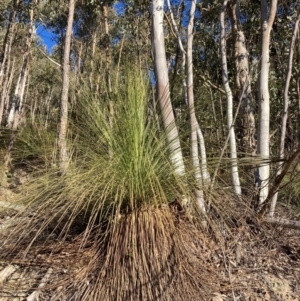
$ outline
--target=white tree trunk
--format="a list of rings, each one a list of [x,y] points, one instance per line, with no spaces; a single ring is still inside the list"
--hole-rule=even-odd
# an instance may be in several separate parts
[[[193,60],[192,53],[193,37],[194,17],[196,5],[196,0],[192,0],[191,5],[189,19],[187,35],[187,95],[188,105],[190,117],[190,126],[191,154],[190,152],[191,157],[192,165],[194,169],[194,173],[197,185],[198,186],[195,190],[198,205],[201,210],[205,212],[205,207],[203,191],[200,187],[201,187],[202,183],[202,178],[199,161],[198,148],[197,131],[199,127],[196,119],[194,103],[193,78]]]
[[[75,6],[75,0],[69,0],[69,12],[66,33],[64,49],[64,53],[62,69],[62,90],[61,94],[60,115],[60,120],[58,138],[59,165],[61,175],[62,174],[66,174],[68,159],[66,138],[67,134],[68,112],[68,103],[69,81],[69,68],[70,50],[73,22]]]
[[[183,82],[184,96],[185,102],[188,106],[188,101],[187,82],[185,76],[186,60],[187,54],[185,50],[184,49],[181,37],[173,14],[170,2],[170,0],[167,0],[168,7],[170,14],[173,27],[177,37],[178,43],[179,48],[182,54],[182,60],[181,71],[183,78]],[[201,157],[201,171],[203,180],[203,184],[211,183],[210,182],[210,176],[207,167],[207,163],[206,150],[204,138],[200,127],[196,119],[197,125],[197,134],[199,142],[199,146]],[[191,10],[192,12],[192,8],[191,6]],[[192,42],[191,40],[191,44],[192,46]]]
[[[279,159],[280,159],[278,167],[276,174],[276,177],[280,175],[282,171],[282,168],[284,156],[284,146],[286,134],[286,128],[288,116],[289,98],[288,93],[292,74],[293,58],[295,44],[299,28],[300,14],[299,14],[295,23],[291,42],[289,51],[289,55],[288,68],[286,78],[284,91],[283,110],[281,128],[281,132],[279,150]],[[277,200],[278,196],[278,190],[272,198],[271,203],[269,215],[272,216],[274,215]]]
[[[33,9],[31,8],[29,12],[30,16],[30,22],[26,44],[26,48],[25,52],[23,56],[23,61],[20,73],[18,79],[9,114],[7,122],[7,127],[10,128],[17,129],[20,115],[22,110],[24,93],[29,69],[28,65],[32,42],[35,31],[34,25],[33,14]]]
[[[17,8],[19,4],[19,1],[16,1],[13,5],[12,10],[9,17],[7,29],[3,42],[3,48],[0,63],[0,91],[2,90],[3,80],[4,78],[8,76],[9,69],[7,66],[7,62],[10,61],[10,56],[12,45],[14,38],[15,20],[16,16]]]
[[[269,14],[268,12],[268,5],[267,0],[261,0],[261,52],[259,76],[259,88],[258,86],[259,93],[258,97],[259,107],[259,115],[258,138],[258,154],[261,158],[262,161],[258,168],[258,176],[259,196],[259,206],[261,206],[267,198],[269,189],[269,180],[270,170],[269,159],[270,135],[269,131],[270,115],[270,102],[268,80],[269,82],[269,73],[270,59],[269,54],[270,34],[276,13],[277,5],[277,0],[272,0]]]
[[[224,0],[223,5],[220,16],[220,24],[221,28],[220,39],[221,57],[222,61],[222,78],[227,98],[227,125],[229,133],[230,150],[231,164],[231,174],[234,192],[238,195],[241,195],[241,189],[239,175],[238,171],[237,158],[236,141],[234,129],[233,124],[233,99],[232,92],[230,88],[229,83],[227,67],[226,42],[225,27],[225,13],[228,1],[229,0]]]
[[[0,126],[2,123],[4,111],[5,106],[6,107],[8,101],[9,95],[9,91],[10,91],[14,76],[15,72],[15,68],[14,67],[15,63],[15,59],[14,57],[11,68],[10,66],[10,62],[11,64],[10,58],[7,64],[7,70],[9,73],[9,77],[7,76],[3,84],[1,99],[0,108]]]
[[[171,160],[178,175],[183,176],[185,173],[183,158],[179,137],[178,130],[175,123],[175,119],[170,97],[168,71],[165,50],[164,33],[163,29],[164,7],[164,0],[152,0],[152,10],[153,8],[152,16],[153,46],[157,93],[158,102],[159,102],[163,119],[164,127],[167,132],[167,138],[170,149]]]
[[[207,162],[206,149],[204,137],[201,129],[197,121],[197,133],[199,144],[200,153],[201,157],[201,169],[203,181],[203,185],[212,183],[211,182],[211,180],[209,172],[207,166]]]

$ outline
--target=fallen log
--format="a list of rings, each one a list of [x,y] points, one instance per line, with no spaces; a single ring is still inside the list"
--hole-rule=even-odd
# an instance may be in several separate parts
[[[275,226],[279,226],[285,228],[300,230],[300,221],[291,220],[279,218],[277,218],[265,216],[262,221],[265,223],[271,224],[271,225]]]

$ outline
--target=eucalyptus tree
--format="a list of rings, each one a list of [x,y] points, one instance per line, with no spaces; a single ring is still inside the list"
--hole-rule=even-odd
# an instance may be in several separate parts
[[[62,70],[62,89],[61,93],[60,114],[58,138],[59,163],[60,173],[65,175],[67,168],[68,161],[67,144],[66,138],[67,136],[68,114],[68,102],[69,82],[70,50],[73,22],[75,7],[75,0],[69,0],[69,8],[67,25],[65,39],[64,48],[64,52]]]
[[[19,4],[19,0],[14,0],[12,4],[7,7],[2,7],[2,11],[4,15],[5,10],[9,10],[9,16],[7,21],[3,19],[3,23],[7,22],[6,32],[3,39],[3,43],[2,48],[0,54],[0,91],[3,83],[3,79],[5,75],[6,65],[8,61],[9,63],[11,49],[14,36],[14,31],[16,19],[16,16]]]
[[[9,11],[9,16],[8,20],[3,20],[3,23],[7,22],[6,32],[3,39],[3,44],[2,49],[0,53],[0,93],[1,97],[0,101],[0,125],[2,122],[3,112],[6,100],[8,97],[9,92],[12,81],[13,67],[15,66],[11,66],[11,53],[14,37],[17,11],[19,8],[19,0],[14,0],[10,6],[4,7],[2,8],[3,16],[5,10]]]
[[[285,148],[286,134],[288,115],[289,101],[289,93],[290,83],[292,75],[293,62],[294,50],[296,42],[299,29],[300,17],[299,13],[295,22],[292,36],[290,44],[289,53],[288,65],[285,84],[283,98],[283,110],[282,115],[281,130],[279,148],[279,158],[280,160],[276,174],[276,177],[279,177],[282,171],[285,152]],[[269,213],[272,217],[274,214],[277,200],[278,196],[278,191],[277,191],[272,197],[270,209]]]
[[[277,0],[272,0],[269,8],[267,0],[261,0],[261,52],[259,68],[258,93],[259,91],[258,100],[259,111],[258,134],[258,154],[262,161],[258,168],[259,203],[259,205],[262,205],[268,196],[269,187],[270,167],[269,159],[270,151],[270,104],[269,81],[270,53],[270,38],[273,23],[275,18],[277,7]]]
[[[241,20],[240,1],[238,0],[228,1],[228,14],[230,18],[234,46],[233,53],[235,64],[235,75],[236,95],[237,103],[241,100],[241,119],[242,133],[241,138],[246,152],[253,153],[256,151],[255,127],[254,106],[252,94],[250,73],[249,66],[249,51],[247,50],[245,33],[243,29],[243,25]]]
[[[181,149],[178,131],[175,122],[175,118],[171,101],[170,96],[168,71],[167,64],[165,47],[163,22],[164,18],[164,0],[152,0],[152,24],[153,46],[154,60],[155,74],[157,93],[157,99],[161,108],[161,112],[167,139],[170,146],[170,152],[171,160],[179,176],[184,176],[185,170],[182,151]]]
[[[29,12],[29,25],[27,37],[26,42],[26,47],[25,51],[23,55],[23,59],[22,66],[20,71],[13,98],[11,104],[10,110],[7,121],[7,127],[16,130],[19,124],[20,116],[22,112],[23,108],[23,102],[25,87],[29,71],[29,62],[32,42],[35,34],[34,15],[34,9],[37,1],[33,1],[33,3],[30,3]]]
[[[187,60],[187,98],[189,111],[190,123],[190,144],[191,142],[190,150],[192,165],[194,169],[194,175],[198,186],[195,190],[197,201],[202,211],[205,211],[205,208],[203,192],[201,188],[202,183],[202,179],[200,166],[199,161],[198,146],[197,131],[199,127],[196,117],[195,110],[194,101],[193,78],[193,58],[192,54],[193,40],[194,16],[196,7],[196,0],[192,0],[191,4],[189,20],[187,32],[187,50],[186,54]]]
[[[222,65],[222,78],[227,99],[227,125],[229,134],[230,146],[231,170],[231,174],[234,192],[238,195],[241,195],[241,188],[238,170],[237,159],[237,151],[235,134],[233,120],[233,97],[231,89],[229,83],[228,70],[227,63],[226,44],[225,21],[225,13],[227,8],[228,0],[224,0],[220,15],[220,24],[221,28],[220,37],[220,45]]]

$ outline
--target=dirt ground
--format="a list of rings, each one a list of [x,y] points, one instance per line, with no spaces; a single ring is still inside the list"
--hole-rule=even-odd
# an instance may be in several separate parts
[[[216,285],[216,289],[211,291],[208,301],[236,300],[245,301],[260,301],[265,300],[298,301],[300,297],[300,240],[299,231],[272,227],[260,231],[254,228],[255,236],[249,232],[249,225],[240,225],[234,232],[232,239],[225,241],[223,246],[211,241],[199,248],[199,253],[206,259],[207,264],[217,270],[220,276]],[[90,250],[78,250],[76,241],[58,242],[54,236],[41,248],[31,250],[26,257],[16,256],[11,261],[0,261],[0,301],[43,300],[54,300],[50,297],[56,292],[63,289],[66,276],[75,275],[91,258]],[[17,221],[14,216],[22,208],[14,204],[15,195],[18,191],[18,185],[14,183],[9,188],[0,188],[0,246],[4,244],[6,238],[10,233]],[[55,253],[49,246],[57,245]]]

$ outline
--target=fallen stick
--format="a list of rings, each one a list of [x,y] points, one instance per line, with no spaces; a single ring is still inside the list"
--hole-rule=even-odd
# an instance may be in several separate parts
[[[300,230],[300,221],[291,220],[278,218],[270,217],[266,217],[268,216],[264,217],[263,218],[263,222],[266,223],[276,226],[281,226],[281,227],[293,229]]]
[[[26,301],[38,301],[38,298],[40,290],[45,286],[49,279],[53,271],[53,269],[51,268],[49,268],[46,273],[44,277],[42,278],[41,282],[38,287],[38,289],[31,293],[26,299]]]

